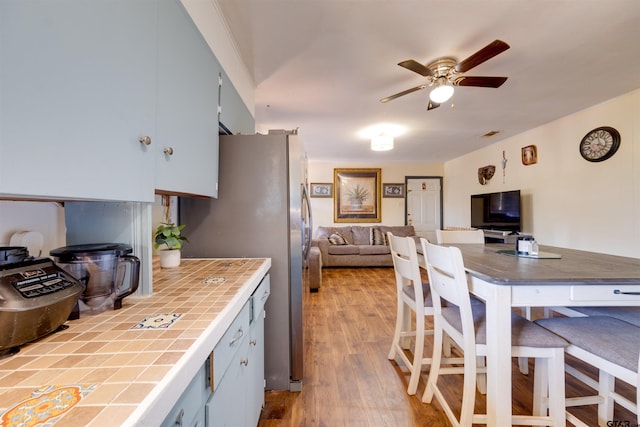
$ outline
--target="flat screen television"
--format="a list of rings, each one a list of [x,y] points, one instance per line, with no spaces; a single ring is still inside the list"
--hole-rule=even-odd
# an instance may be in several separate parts
[[[521,231],[521,209],[520,190],[471,195],[471,226],[475,228],[517,232]]]

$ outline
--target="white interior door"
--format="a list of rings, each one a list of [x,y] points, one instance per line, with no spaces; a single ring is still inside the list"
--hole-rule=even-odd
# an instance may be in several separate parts
[[[442,220],[442,210],[441,206],[442,194],[442,179],[437,177],[415,177],[406,179],[407,196],[406,223],[414,226],[417,235],[423,237],[432,242],[436,242],[436,235],[435,230],[441,228]]]

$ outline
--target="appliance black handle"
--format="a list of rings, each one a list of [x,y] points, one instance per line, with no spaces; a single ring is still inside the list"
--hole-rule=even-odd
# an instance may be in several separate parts
[[[140,260],[138,257],[131,255],[126,255],[121,257],[122,262],[129,264],[131,266],[130,275],[130,280],[131,284],[130,288],[125,291],[121,294],[117,294],[115,298],[121,299],[133,293],[138,289],[140,277]]]
[[[302,228],[303,250],[303,259],[307,260],[312,241],[312,233],[313,227],[312,214],[310,204],[310,199],[306,187],[304,183],[301,184],[302,190],[302,197],[307,210],[309,225],[308,223],[308,229],[304,223],[304,214],[302,217]]]
[[[617,289],[613,291],[614,294],[619,295],[640,295],[640,292],[625,292]]]

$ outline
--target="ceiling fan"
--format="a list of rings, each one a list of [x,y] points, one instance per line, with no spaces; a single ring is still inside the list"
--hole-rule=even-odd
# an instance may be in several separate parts
[[[446,102],[453,94],[453,86],[470,86],[496,88],[500,87],[507,79],[507,77],[473,76],[465,76],[464,73],[508,49],[510,45],[500,40],[496,40],[458,63],[454,57],[443,57],[424,65],[412,59],[401,61],[398,65],[423,76],[427,78],[427,82],[379,100],[384,103],[416,91],[429,87],[433,87],[429,97],[428,110],[439,107],[441,103]]]

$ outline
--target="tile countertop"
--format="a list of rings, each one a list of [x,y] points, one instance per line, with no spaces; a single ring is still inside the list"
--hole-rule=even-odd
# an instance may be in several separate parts
[[[21,347],[17,354],[0,359],[0,427],[32,425],[37,415],[40,425],[82,426],[156,426],[161,423],[270,267],[270,259],[183,259],[181,266],[173,269],[154,270],[154,294],[146,297],[129,296],[123,300],[123,308],[67,322],[68,328]]]

